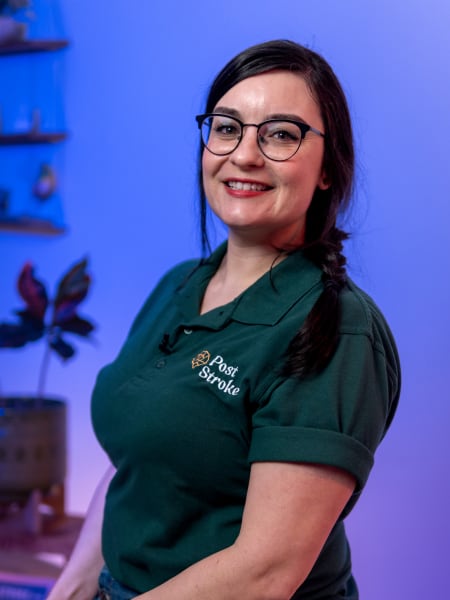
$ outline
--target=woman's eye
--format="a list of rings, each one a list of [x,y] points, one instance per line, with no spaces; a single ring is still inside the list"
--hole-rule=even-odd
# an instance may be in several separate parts
[[[294,133],[296,132],[289,131],[284,129],[280,129],[273,132],[272,131],[271,137],[279,141],[297,141],[299,136]]]
[[[269,124],[266,128],[261,131],[262,137],[274,143],[299,143],[301,132],[295,124],[284,122],[282,123],[275,123]]]
[[[275,133],[275,136],[279,138],[280,139],[292,139],[292,136],[286,131],[280,131]]]
[[[237,135],[238,131],[237,127],[235,125],[229,124],[217,124],[214,128],[214,130],[217,134],[225,136],[230,136]]]

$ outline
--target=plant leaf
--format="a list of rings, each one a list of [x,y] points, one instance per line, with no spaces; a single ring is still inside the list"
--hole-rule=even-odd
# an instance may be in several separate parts
[[[81,336],[86,337],[93,331],[95,327],[92,323],[87,320],[76,315],[69,320],[64,321],[60,326],[61,330],[73,333]]]
[[[48,306],[48,297],[44,284],[34,277],[34,269],[32,263],[26,262],[19,275],[17,283],[18,292],[26,304],[27,306],[27,311],[34,317],[43,320]]]
[[[75,354],[75,350],[72,345],[68,344],[60,335],[55,335],[51,340],[49,344],[50,346],[64,361],[69,359]]]
[[[74,265],[63,277],[59,283],[54,304],[54,311],[51,323],[59,326],[76,316],[76,307],[83,301],[87,294],[90,286],[91,280],[90,276],[86,273],[87,264],[87,260],[83,259]]]
[[[27,342],[36,341],[42,337],[44,333],[44,326],[43,321],[35,318],[26,311],[23,311],[19,313],[22,321],[16,324],[6,323],[0,323],[0,347],[7,348],[16,348],[24,346]]]
[[[63,327],[65,323],[73,319],[76,315],[76,311],[81,300],[74,298],[61,301],[54,309],[52,321],[52,325],[55,325],[59,327]]]

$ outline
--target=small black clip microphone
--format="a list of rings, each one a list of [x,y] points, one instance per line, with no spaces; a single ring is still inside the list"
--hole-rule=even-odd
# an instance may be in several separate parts
[[[166,354],[170,354],[171,350],[169,346],[169,343],[170,337],[168,333],[164,333],[163,337],[159,345],[159,348],[162,352]]]

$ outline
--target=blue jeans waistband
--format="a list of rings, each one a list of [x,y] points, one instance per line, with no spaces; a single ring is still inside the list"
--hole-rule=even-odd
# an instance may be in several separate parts
[[[130,600],[138,595],[138,592],[132,590],[121,584],[113,578],[106,566],[104,566],[101,571],[99,576],[98,583],[99,589],[94,599],[92,600]]]

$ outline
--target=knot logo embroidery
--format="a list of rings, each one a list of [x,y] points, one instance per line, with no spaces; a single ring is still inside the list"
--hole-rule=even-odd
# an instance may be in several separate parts
[[[192,359],[192,369],[201,368],[197,375],[211,385],[215,386],[222,392],[229,395],[235,396],[240,392],[240,388],[234,383],[239,367],[227,363],[221,355],[216,355],[211,360],[211,353],[207,350],[203,350]],[[211,368],[215,365],[215,369]]]
[[[192,359],[192,368],[194,369],[200,366],[206,365],[209,361],[211,356],[208,350],[203,350],[205,351],[200,352],[196,357]]]

